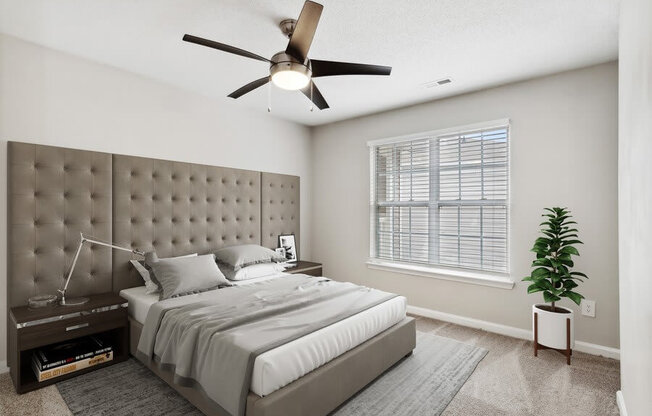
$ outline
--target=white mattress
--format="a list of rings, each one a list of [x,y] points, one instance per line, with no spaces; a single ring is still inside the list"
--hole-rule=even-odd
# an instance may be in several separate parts
[[[406,316],[407,301],[405,297],[399,296],[331,325],[259,355],[254,362],[251,391],[260,396],[268,395],[339,356],[399,322]],[[131,317],[142,324],[145,320],[150,306],[158,300],[158,295],[145,295],[145,286],[122,290],[119,294],[129,301],[128,311]]]
[[[310,334],[259,355],[255,360],[250,390],[260,396],[265,396],[281,388],[295,380],[325,364],[366,341],[405,318],[407,301],[405,297],[399,296]]]
[[[138,322],[144,324],[149,309],[151,305],[159,301],[159,294],[146,294],[146,286],[140,286],[127,289],[121,290],[119,294],[128,301],[128,310],[129,316]]]

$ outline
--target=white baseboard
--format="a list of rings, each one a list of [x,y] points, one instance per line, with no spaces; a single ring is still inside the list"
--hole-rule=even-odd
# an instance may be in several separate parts
[[[528,330],[480,320],[447,313],[425,308],[408,305],[407,309],[408,313],[452,323],[473,328],[480,329],[490,332],[521,339],[529,340],[533,339],[532,331]],[[600,345],[576,340],[574,350],[594,355],[602,356],[619,360],[620,358],[620,350],[615,348]]]
[[[617,404],[619,409],[620,415],[621,416],[627,416],[627,412],[624,400],[624,395],[623,397],[622,391],[618,390],[616,394]]]
[[[9,371],[9,369],[7,366],[7,361],[0,361],[0,374],[1,374],[5,373]]]

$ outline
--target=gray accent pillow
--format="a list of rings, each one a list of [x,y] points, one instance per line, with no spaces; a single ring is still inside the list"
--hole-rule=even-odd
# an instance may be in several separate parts
[[[144,282],[146,287],[146,294],[158,293],[160,290],[158,283],[150,266],[146,264],[145,260],[130,260],[130,262],[135,269],[137,270]],[[175,257],[170,258],[179,258],[186,257],[197,256],[197,253],[193,253],[187,255]],[[154,252],[150,252],[150,259],[152,258],[151,254],[156,255]],[[158,257],[155,258],[158,260]],[[147,253],[146,256],[147,259]]]
[[[152,251],[147,253],[146,251],[143,266],[150,272],[149,276],[151,280],[155,284],[160,288],[160,284],[156,277],[152,267],[152,264],[159,261],[159,257],[157,256],[156,252]]]
[[[216,264],[217,264],[220,270],[228,280],[234,280],[233,277],[235,276],[236,272],[230,265],[223,263],[218,260],[216,260]]]
[[[230,285],[218,267],[212,254],[193,257],[168,259],[159,259],[150,263],[151,266],[161,287],[161,300],[193,293],[197,293],[217,288],[221,286],[230,286]]]
[[[226,247],[218,250],[215,252],[215,256],[218,261],[229,266],[236,272],[244,267],[259,263],[272,262],[284,262],[286,259],[273,250],[254,244],[247,245],[242,245]]]

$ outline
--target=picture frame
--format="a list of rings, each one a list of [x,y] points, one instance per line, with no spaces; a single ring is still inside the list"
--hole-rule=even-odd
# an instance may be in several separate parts
[[[279,248],[283,248],[285,251],[285,257],[287,262],[297,262],[299,257],[298,256],[298,249],[296,246],[296,240],[294,234],[284,234],[278,236],[278,244]]]

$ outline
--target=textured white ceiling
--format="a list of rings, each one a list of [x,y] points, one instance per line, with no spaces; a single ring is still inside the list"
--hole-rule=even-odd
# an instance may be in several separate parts
[[[324,10],[309,56],[315,59],[350,61],[394,66],[391,77],[356,76],[319,78],[316,83],[331,106],[328,110],[309,112],[309,101],[300,92],[287,92],[274,87],[272,91],[272,115],[308,125],[316,125],[514,81],[613,60],[617,58],[618,0],[339,0],[322,0]],[[267,57],[285,49],[287,42],[276,25],[285,17],[297,18],[303,4],[300,0],[0,0],[0,32],[140,74],[223,100],[231,105],[266,111],[268,99],[268,88],[261,88],[235,101],[225,96],[241,86],[268,73],[267,64],[180,41],[183,34],[188,33],[236,46]],[[427,89],[421,84],[450,76],[453,84]]]

